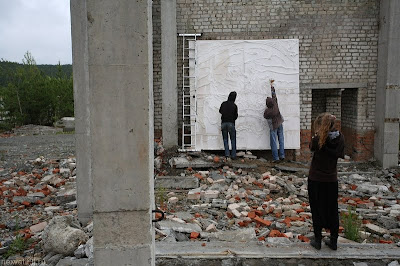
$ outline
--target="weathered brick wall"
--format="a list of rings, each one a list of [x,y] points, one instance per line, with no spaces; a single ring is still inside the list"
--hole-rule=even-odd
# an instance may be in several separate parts
[[[336,121],[335,125],[336,129],[341,130],[341,111],[342,113],[341,104],[341,89],[316,89],[312,91],[312,125],[319,114],[326,112],[330,113],[336,116]],[[314,130],[313,125],[311,130]]]
[[[313,123],[317,117],[320,113],[326,112],[326,93],[325,95],[326,90],[320,89],[316,89],[312,91],[312,112],[311,114],[312,120]]]
[[[154,132],[155,138],[161,137],[162,125],[162,90],[161,86],[162,84],[161,61],[161,4],[160,0],[153,0],[152,12],[153,34],[153,86],[154,108]]]
[[[177,33],[203,33],[201,39],[205,40],[262,39],[275,39],[292,38],[299,39],[300,49],[300,73],[301,129],[302,147],[297,158],[302,159],[307,158],[304,146],[307,142],[311,131],[312,103],[312,90],[307,88],[311,84],[326,84],[363,83],[367,85],[362,95],[358,94],[358,103],[364,104],[363,109],[358,112],[356,132],[364,133],[373,130],[374,122],[376,75],[377,69],[377,53],[379,6],[379,0],[221,0],[177,0]],[[181,40],[178,38],[178,67],[181,51]],[[181,69],[178,69],[178,91],[181,86]],[[161,114],[156,113],[155,121],[159,121]]]
[[[355,142],[356,138],[355,133],[356,135],[357,121],[357,89],[345,89],[342,93],[342,132],[344,135],[346,144],[345,147],[345,154],[349,155],[353,155],[353,150],[355,150],[356,146]]]

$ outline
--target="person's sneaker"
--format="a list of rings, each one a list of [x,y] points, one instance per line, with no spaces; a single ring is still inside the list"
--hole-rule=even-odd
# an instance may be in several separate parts
[[[280,160],[274,160],[271,162],[276,163],[280,163]]]
[[[280,158],[280,161],[285,161],[285,158]]]

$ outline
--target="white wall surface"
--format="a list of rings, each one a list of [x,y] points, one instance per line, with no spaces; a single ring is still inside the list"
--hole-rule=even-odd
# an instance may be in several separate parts
[[[270,149],[269,138],[269,128],[267,122],[263,117],[266,97],[271,95],[269,79],[274,79],[280,110],[285,120],[284,125],[285,149],[300,149],[299,62],[299,43],[297,39],[290,39],[280,40],[204,40],[196,41],[196,59],[197,119],[196,126],[197,130],[197,149],[212,150],[223,150],[223,143],[220,129],[221,119],[219,108],[222,102],[226,100],[231,91],[237,91],[236,103],[239,111],[239,117],[236,121],[237,139],[237,149],[251,150]]]

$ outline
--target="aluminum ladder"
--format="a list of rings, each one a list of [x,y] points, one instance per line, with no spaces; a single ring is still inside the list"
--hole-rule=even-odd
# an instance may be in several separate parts
[[[196,133],[197,111],[196,78],[196,42],[197,38],[201,36],[201,34],[185,34],[179,34],[179,37],[182,37],[182,147],[179,151],[196,151]]]

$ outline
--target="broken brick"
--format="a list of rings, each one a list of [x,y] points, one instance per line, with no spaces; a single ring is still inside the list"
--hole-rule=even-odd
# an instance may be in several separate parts
[[[23,200],[22,205],[29,207],[30,206],[30,202],[26,201],[24,201]]]
[[[379,240],[379,243],[384,244],[392,244],[393,242],[394,241],[386,240]]]
[[[190,238],[193,239],[197,239],[199,237],[200,233],[196,232],[192,232],[190,235]]]
[[[201,180],[203,180],[203,176],[201,174],[197,173],[196,172],[193,176]]]
[[[290,227],[291,225],[291,221],[289,217],[288,217],[284,219],[283,223],[285,223],[287,227]]]
[[[310,242],[310,239],[308,237],[301,235],[299,235],[298,238],[300,240],[303,242],[307,242],[306,243]]]
[[[271,222],[267,220],[265,220],[257,216],[253,219],[256,221],[256,222],[262,225],[266,226],[270,226],[271,224]]]
[[[252,211],[248,213],[248,217],[252,219],[256,217],[256,213],[253,211]]]
[[[271,230],[270,234],[269,232],[269,237],[287,237],[285,234],[280,232],[281,231],[275,230]]]
[[[255,214],[259,216],[262,216],[263,215],[263,211],[259,210],[255,210]]]
[[[44,205],[44,202],[40,200],[37,200],[35,203],[35,204],[40,205]]]

